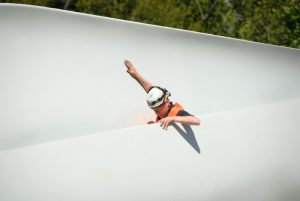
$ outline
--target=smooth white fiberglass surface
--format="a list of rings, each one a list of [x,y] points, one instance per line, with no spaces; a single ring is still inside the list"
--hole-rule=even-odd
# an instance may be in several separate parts
[[[299,200],[300,177],[298,173],[300,166],[300,125],[300,50],[280,47],[203,34],[101,17],[40,7],[9,4],[0,4],[0,195],[0,201],[35,200],[178,200],[262,200],[266,201]],[[164,131],[157,124],[146,125],[147,121],[155,119],[154,113],[147,108],[145,91],[127,74],[123,62],[124,58],[131,60],[142,75],[154,84],[165,87],[172,93],[171,100],[181,103],[187,111],[199,117],[203,121],[200,127],[186,127],[175,125]]]
[[[172,100],[180,102],[191,114],[202,114],[248,106],[292,99],[300,97],[300,55],[297,50],[253,43],[196,33],[122,21],[82,14],[38,7],[6,5],[2,4],[0,8],[0,23],[1,27],[0,48],[1,61],[0,76],[0,104],[1,108],[0,149],[11,148],[75,136],[142,125],[155,115],[147,107],[144,90],[126,73],[123,63],[124,58],[130,59],[144,76],[153,83],[167,88],[172,94]]]

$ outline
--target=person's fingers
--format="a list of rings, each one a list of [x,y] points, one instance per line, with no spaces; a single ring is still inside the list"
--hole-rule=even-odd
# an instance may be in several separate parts
[[[133,64],[129,61],[127,61],[127,65],[132,68],[133,66]]]
[[[127,60],[125,60],[124,63],[127,68],[130,69],[132,65],[130,65],[131,63]]]
[[[163,129],[167,130],[168,126],[170,122],[166,119],[163,119],[159,120],[160,125]]]
[[[168,121],[166,125],[166,129],[167,129],[170,123],[170,121]]]
[[[164,126],[164,129],[167,130],[168,126],[167,121]]]
[[[159,122],[161,127],[163,127],[164,119],[160,119]]]
[[[167,121],[165,121],[163,127],[165,130],[167,127]]]
[[[169,121],[166,121],[166,125],[165,123],[166,127],[168,127],[169,123]]]

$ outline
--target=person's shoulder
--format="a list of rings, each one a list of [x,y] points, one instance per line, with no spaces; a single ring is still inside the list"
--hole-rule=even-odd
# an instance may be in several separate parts
[[[177,108],[175,109],[176,111],[176,116],[194,116],[192,115],[186,111],[184,109],[180,104],[176,102],[174,105],[171,101],[172,108],[173,107]]]
[[[177,114],[177,116],[194,116],[192,115],[186,111],[184,110],[179,110]]]

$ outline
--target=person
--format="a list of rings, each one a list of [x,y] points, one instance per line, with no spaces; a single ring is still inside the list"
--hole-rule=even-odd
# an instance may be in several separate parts
[[[178,103],[173,104],[169,99],[169,96],[171,96],[170,92],[163,88],[158,86],[154,86],[148,81],[140,75],[131,62],[125,59],[124,63],[127,68],[127,71],[131,77],[135,79],[143,88],[147,94],[147,101],[148,105],[155,113],[157,115],[156,122],[158,122],[162,128],[167,130],[168,126],[173,122],[190,125],[200,125],[200,119],[190,114],[184,110],[182,106]],[[156,123],[152,121],[147,123]]]

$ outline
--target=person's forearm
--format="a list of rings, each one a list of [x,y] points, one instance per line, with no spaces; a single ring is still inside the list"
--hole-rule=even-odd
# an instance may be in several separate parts
[[[185,124],[192,125],[200,125],[201,122],[199,121],[201,120],[194,116],[175,116],[174,118],[174,122]]]
[[[147,94],[149,91],[150,87],[152,87],[152,84],[148,81],[138,74],[135,78],[139,84],[143,87]]]
[[[147,94],[148,92],[152,86],[152,84],[148,81],[143,78],[138,72],[133,65],[129,60],[125,60],[124,63],[127,68],[127,72],[136,80],[138,81],[138,82],[143,88],[146,92]]]

